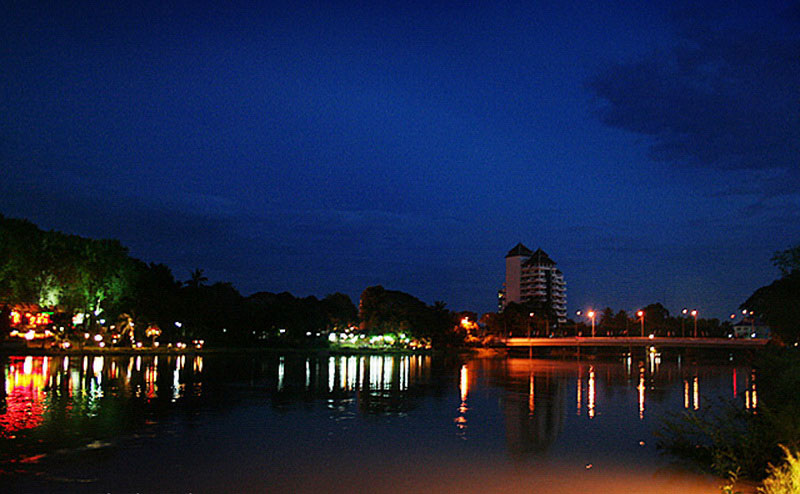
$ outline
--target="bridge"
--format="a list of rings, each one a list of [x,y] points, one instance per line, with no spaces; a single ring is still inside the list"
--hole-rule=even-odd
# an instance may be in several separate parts
[[[512,337],[505,340],[506,346],[510,348],[515,347],[550,347],[554,348],[563,347],[648,347],[703,348],[746,349],[757,349],[765,346],[769,340],[763,339],[701,338],[657,337],[556,337],[549,338],[539,337],[528,338],[524,337]]]

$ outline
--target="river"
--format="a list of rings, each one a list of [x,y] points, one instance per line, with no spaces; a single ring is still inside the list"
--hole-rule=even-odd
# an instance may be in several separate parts
[[[253,492],[382,492],[717,493],[718,480],[679,469],[657,451],[654,433],[668,414],[702,408],[718,400],[737,399],[744,407],[757,407],[755,378],[744,356],[698,352],[663,354],[654,348],[596,356],[552,358],[403,355],[326,355],[294,353],[158,356],[13,356],[0,358],[4,379],[0,401],[0,478],[4,492],[156,492],[160,493]]]

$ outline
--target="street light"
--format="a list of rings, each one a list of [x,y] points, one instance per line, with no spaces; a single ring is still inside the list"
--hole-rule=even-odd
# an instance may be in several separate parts
[[[592,327],[592,337],[595,337],[595,312],[592,310],[587,313],[587,316],[591,319]]]
[[[529,313],[528,325],[529,355],[529,359],[533,358],[532,357],[532,353],[531,332],[531,323],[532,319],[535,315],[533,311]]]
[[[698,312],[696,309],[691,311],[691,314],[694,318],[694,338],[697,338],[697,320]]]
[[[637,313],[637,316],[639,316],[641,323],[641,336],[644,337],[644,316],[645,314],[643,310],[639,310]]]
[[[681,312],[682,313],[684,317],[681,318],[681,328],[682,338],[685,337],[685,333],[684,329],[685,323],[685,317],[688,313],[688,309],[687,308],[683,308]]]

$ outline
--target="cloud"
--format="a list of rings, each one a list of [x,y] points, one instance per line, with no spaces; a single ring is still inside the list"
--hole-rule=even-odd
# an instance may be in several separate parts
[[[800,79],[800,38],[794,12],[788,11],[767,15],[760,11],[752,21],[743,14],[717,10],[701,15],[690,9],[679,11],[674,18],[678,42],[672,47],[632,61],[617,62],[599,71],[587,81],[587,86],[596,98],[598,116],[606,125],[649,137],[649,154],[653,159],[685,167],[707,168],[716,170],[769,171],[796,185],[800,182],[800,117],[797,84]],[[791,193],[791,188],[781,187],[776,193]],[[770,179],[763,183],[775,185]]]

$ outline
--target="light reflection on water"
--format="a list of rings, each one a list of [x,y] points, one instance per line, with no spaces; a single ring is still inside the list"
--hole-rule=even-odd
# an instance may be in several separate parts
[[[126,444],[126,454],[107,461],[150,461],[202,464],[210,459],[192,457],[183,441],[198,440],[174,432],[195,423],[221,453],[210,457],[223,464],[238,456],[233,452],[257,450],[269,443],[269,456],[291,470],[304,471],[293,459],[306,443],[328,463],[331,456],[364,455],[363,462],[394,462],[410,453],[439,459],[430,461],[449,464],[463,455],[502,465],[547,462],[610,469],[612,465],[634,465],[639,476],[664,464],[656,456],[651,435],[664,413],[701,408],[716,396],[737,397],[746,408],[757,408],[756,377],[750,367],[699,364],[663,359],[659,353],[651,351],[610,361],[553,360],[518,358],[484,359],[439,359],[426,355],[340,355],[324,356],[297,354],[255,356],[143,355],[130,356],[10,357],[3,361],[4,395],[0,401],[0,436],[9,447],[0,456],[0,472],[16,471],[22,486],[36,470],[34,458],[60,451],[74,452],[57,456],[68,465],[80,464],[80,446],[107,439],[109,444]],[[146,428],[154,437],[174,441],[178,457],[163,458],[146,444],[132,447],[127,442]],[[113,486],[121,479],[104,478],[103,471],[91,471],[99,484]],[[206,482],[227,478],[216,465],[206,465],[209,472],[218,472]],[[270,462],[259,467],[266,479],[276,475]],[[324,468],[315,470],[315,478],[334,474]],[[129,478],[130,488],[144,488]],[[238,425],[254,420],[250,429]],[[203,432],[203,425],[216,432]],[[166,482],[156,475],[154,482]]]

